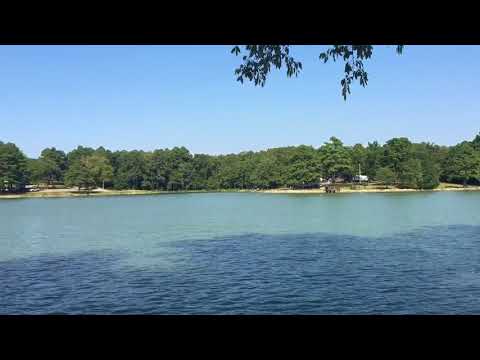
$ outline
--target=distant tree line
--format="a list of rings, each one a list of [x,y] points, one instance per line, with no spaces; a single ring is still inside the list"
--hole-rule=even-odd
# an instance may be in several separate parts
[[[297,186],[303,184],[318,183],[320,178],[341,178],[349,180],[357,173],[359,169],[372,180],[399,187],[419,189],[432,189],[438,186],[440,181],[463,184],[480,184],[480,133],[471,141],[465,141],[450,147],[426,143],[413,143],[407,138],[394,138],[381,145],[377,141],[363,145],[346,146],[338,139],[333,137],[319,148],[303,145],[269,149],[264,151],[222,155],[191,154],[184,146],[171,149],[160,149],[149,152],[143,151],[110,151],[101,147],[97,149],[80,146],[68,153],[54,148],[43,149],[38,159],[28,159],[15,144],[0,142],[0,192],[22,192],[27,184],[44,184],[48,186],[58,184],[85,189],[100,187],[117,189],[180,190],[198,190],[272,188]]]

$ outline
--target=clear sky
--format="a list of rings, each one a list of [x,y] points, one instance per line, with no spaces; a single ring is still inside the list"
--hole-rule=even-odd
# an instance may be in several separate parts
[[[392,137],[407,136],[413,141],[426,141],[447,145],[471,139],[480,131],[479,46],[406,46],[402,56],[396,55],[394,47],[377,47],[373,58],[366,63],[370,84],[365,88],[354,86],[351,95],[345,103],[340,93],[341,64],[322,64],[317,57],[323,46],[293,46],[292,53],[303,61],[304,69],[298,78],[286,78],[284,71],[273,71],[264,88],[236,82],[233,72],[241,60],[230,53],[231,46],[0,46],[0,141],[16,143],[29,157],[37,157],[43,148],[53,146],[68,152],[78,145],[94,147],[103,146],[111,150],[152,149],[179,146],[185,146],[193,153],[219,154],[303,144],[319,146],[331,136],[336,136],[349,145],[376,140],[382,143]]]

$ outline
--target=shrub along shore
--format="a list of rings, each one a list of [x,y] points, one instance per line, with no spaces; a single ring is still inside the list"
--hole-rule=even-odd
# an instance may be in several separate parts
[[[345,188],[345,192],[424,190],[438,189],[442,181],[463,186],[480,186],[480,134],[470,141],[465,141],[453,146],[442,146],[429,143],[412,143],[407,137],[393,138],[382,145],[375,141],[365,146],[361,144],[346,146],[335,136],[318,148],[304,145],[275,148],[256,152],[251,151],[225,155],[192,154],[184,147],[146,151],[111,151],[101,147],[96,149],[80,146],[68,153],[52,147],[44,149],[38,158],[28,159],[15,144],[0,142],[0,196],[24,195],[30,184],[39,184],[47,188],[62,185],[69,189],[76,188],[77,192],[64,188],[63,196],[84,196],[83,190],[100,189],[90,195],[138,194],[166,193],[191,191],[248,190],[286,192],[283,188],[304,188],[319,183],[321,179],[337,179],[348,182],[357,174],[367,175],[370,181],[382,184],[383,189],[369,187],[358,190]],[[40,191],[36,193],[28,193],[28,197],[60,196],[61,192]]]

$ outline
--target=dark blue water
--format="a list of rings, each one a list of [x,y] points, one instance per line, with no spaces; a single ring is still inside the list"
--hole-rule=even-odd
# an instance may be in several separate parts
[[[115,269],[115,264],[128,254],[104,251],[74,253],[67,256],[41,256],[0,262],[0,306],[3,313],[142,313],[249,314],[272,313],[287,314],[346,313],[480,313],[480,226],[449,226],[425,229],[372,241],[368,238],[322,234],[303,234],[276,236],[254,234],[217,239],[168,244],[186,255],[179,259],[174,259],[175,270],[138,269],[134,266]]]
[[[34,241],[30,255],[25,249],[8,257],[5,253],[0,263],[0,313],[7,314],[277,314],[480,314],[480,226],[469,224],[448,224],[416,227],[407,231],[380,235],[364,235],[326,232],[250,233],[180,239],[164,235],[151,243],[143,243],[140,236],[131,237],[132,247],[115,241],[116,230],[107,226],[113,246],[89,247],[82,250],[72,245],[69,251],[64,247],[57,251],[45,239],[46,249]],[[58,242],[75,243],[87,234],[75,236],[77,229],[69,229],[63,237],[55,236]],[[38,223],[35,228],[39,239],[49,237]],[[17,241],[21,239],[26,229],[17,229]],[[59,206],[62,202],[52,202],[48,206]],[[56,226],[67,226],[57,220]],[[96,232],[104,240],[107,235]]]

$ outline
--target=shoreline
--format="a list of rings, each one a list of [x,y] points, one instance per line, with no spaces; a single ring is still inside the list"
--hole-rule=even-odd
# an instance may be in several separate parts
[[[331,195],[326,193],[324,189],[284,189],[252,190],[235,189],[225,190],[195,190],[173,191],[134,190],[112,190],[96,189],[89,193],[80,192],[70,189],[49,189],[36,192],[29,192],[20,194],[0,195],[0,200],[17,199],[50,198],[87,197],[112,196],[128,196],[151,195],[168,195],[198,193],[251,193],[274,194],[302,194]],[[339,193],[333,195],[341,194],[364,193],[401,193],[424,192],[438,192],[461,191],[480,191],[480,186],[470,186],[465,188],[461,186],[451,186],[443,184],[435,189],[428,190],[412,189],[386,188],[388,189],[374,188],[352,189],[348,187],[343,187]]]
[[[448,188],[432,189],[428,190],[424,189],[400,189],[396,188],[382,189],[343,189],[337,193],[332,195],[342,194],[363,193],[401,193],[424,192],[435,192],[468,191],[480,191],[480,186],[478,187],[456,188]],[[300,189],[296,190],[292,189],[274,189],[270,190],[265,190],[259,191],[263,193],[276,194],[320,194],[331,195],[326,193],[323,189],[312,189],[304,190]]]
[[[178,194],[201,193],[212,193],[235,192],[250,192],[250,190],[188,190],[178,191],[132,190],[113,190],[95,189],[88,193],[65,189],[51,189],[47,190],[43,190],[38,192],[31,192],[16,194],[0,195],[0,200],[17,199],[68,198],[73,197],[80,197],[84,198],[89,197],[118,196],[129,196],[152,195],[173,195]]]

